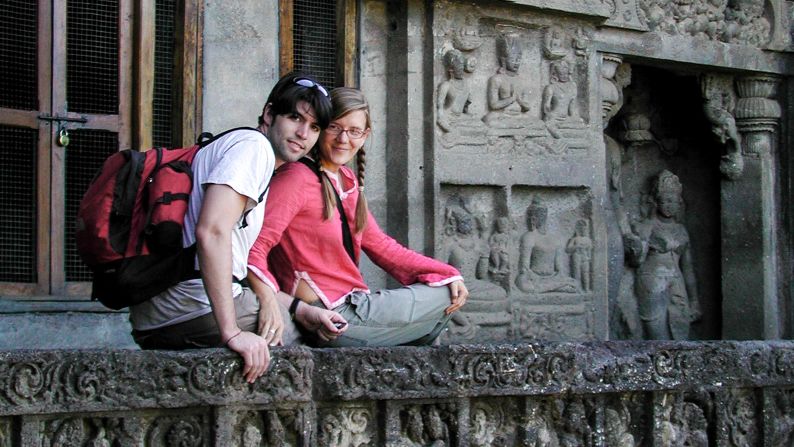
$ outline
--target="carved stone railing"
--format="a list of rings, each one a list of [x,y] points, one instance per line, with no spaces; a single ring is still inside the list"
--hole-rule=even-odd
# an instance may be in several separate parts
[[[416,348],[311,350],[307,348],[276,349],[269,372],[252,386],[242,381],[239,358],[224,350],[176,352],[111,351],[9,351],[0,353],[0,446],[226,445],[302,445],[356,446],[371,445],[446,446],[527,445],[642,446],[683,445],[790,445],[794,435],[794,342],[607,342],[499,345],[476,345]]]

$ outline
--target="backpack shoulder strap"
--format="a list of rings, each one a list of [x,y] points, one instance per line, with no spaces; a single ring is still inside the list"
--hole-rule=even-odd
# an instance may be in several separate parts
[[[242,130],[246,130],[253,131],[257,132],[263,135],[262,132],[255,128],[249,127],[236,127],[238,128],[229,129],[218,134],[213,136],[213,134],[208,132],[204,132],[199,135],[195,144],[202,148],[224,136],[230,133]]]
[[[341,199],[335,188],[331,187],[335,197],[337,209],[340,216],[343,242],[345,249],[350,257],[357,266],[358,264],[355,257],[353,246],[352,237],[345,212],[343,208]],[[307,157],[303,157],[298,161],[300,162],[308,167],[318,176],[318,180],[322,183],[322,176],[325,175],[320,169],[318,164]]]

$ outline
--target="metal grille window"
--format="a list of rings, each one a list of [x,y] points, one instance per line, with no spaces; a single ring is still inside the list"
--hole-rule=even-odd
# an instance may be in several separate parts
[[[84,192],[107,157],[121,149],[143,149],[154,144],[172,146],[178,140],[192,141],[200,122],[200,77],[195,74],[200,64],[202,1],[192,0],[6,0],[0,18],[0,296],[31,296],[86,297],[90,292],[91,275],[76,251],[76,215]]]
[[[69,110],[75,112],[106,114],[117,114],[119,106],[118,77],[118,46],[119,0],[70,0],[67,5],[67,98]]]
[[[172,121],[174,54],[176,0],[157,0],[155,15],[156,19],[154,87],[152,136],[153,146],[173,147],[173,128]]]
[[[66,202],[64,234],[65,246],[65,268],[67,281],[91,281],[90,271],[84,265],[76,250],[75,236],[78,207],[84,193],[104,161],[109,156],[118,151],[118,137],[117,133],[98,130],[76,130],[71,133],[71,140],[66,155]]]
[[[28,110],[36,110],[37,98],[37,26],[38,14],[36,2],[25,0],[10,0],[4,2],[2,14],[0,14],[0,107]]]
[[[294,7],[293,41],[294,49],[294,69],[303,72],[314,75],[323,84],[330,87],[336,86],[337,72],[337,19],[336,14],[337,8],[336,1],[318,0],[295,0]]]
[[[36,171],[35,156],[37,145],[37,130],[28,129],[0,126],[0,230],[0,281],[36,282]]]

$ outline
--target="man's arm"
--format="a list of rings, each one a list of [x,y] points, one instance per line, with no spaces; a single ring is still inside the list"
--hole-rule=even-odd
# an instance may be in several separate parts
[[[241,331],[237,324],[232,292],[232,247],[231,234],[244,210],[248,199],[227,185],[211,184],[206,189],[196,229],[196,235],[199,265],[206,292],[209,298],[219,329],[222,341],[231,349],[242,356],[245,364],[243,374],[248,382],[252,383],[265,372],[269,363],[269,353],[267,341],[254,333]]]

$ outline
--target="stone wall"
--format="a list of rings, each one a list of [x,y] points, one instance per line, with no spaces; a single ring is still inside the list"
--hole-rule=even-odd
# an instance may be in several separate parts
[[[368,181],[375,184],[371,203],[384,227],[404,244],[460,267],[472,292],[470,302],[452,323],[447,342],[526,340],[673,339],[776,339],[791,333],[790,262],[789,162],[785,110],[791,66],[791,2],[772,0],[723,1],[589,0],[567,1],[368,1],[362,2],[360,63],[361,87],[373,102],[375,135],[368,149]]]
[[[240,360],[225,350],[161,352],[79,350],[71,351],[17,351],[0,353],[0,446],[146,446],[169,445],[198,446],[357,446],[372,445],[403,446],[668,446],[672,445],[779,446],[794,443],[794,342],[596,342],[581,344],[530,344],[420,348],[315,350],[296,348],[275,350],[269,372],[252,386],[242,381]]]

